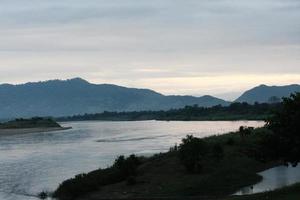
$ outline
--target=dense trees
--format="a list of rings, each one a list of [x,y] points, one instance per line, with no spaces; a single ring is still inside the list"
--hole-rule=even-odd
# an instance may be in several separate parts
[[[270,116],[273,110],[278,110],[281,104],[277,103],[270,104],[264,103],[256,103],[252,105],[245,103],[240,103],[236,102],[228,106],[223,106],[219,105],[211,107],[200,107],[196,105],[192,106],[186,106],[181,109],[173,109],[166,111],[150,111],[128,112],[107,112],[92,114],[78,115],[67,117],[58,118],[59,121],[71,121],[94,120],[115,120],[119,121],[142,120],[237,120],[242,119],[257,120],[261,120],[266,118]]]

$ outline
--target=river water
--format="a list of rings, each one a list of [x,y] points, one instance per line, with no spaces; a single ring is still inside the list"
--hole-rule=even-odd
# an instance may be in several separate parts
[[[126,122],[96,122],[73,122],[61,124],[64,126],[69,126],[74,127],[69,130],[44,133],[36,133],[20,135],[0,136],[0,200],[37,200],[36,195],[42,191],[53,191],[64,180],[70,178],[79,173],[86,172],[111,165],[116,157],[121,154],[127,155],[132,153],[146,155],[167,151],[171,145],[172,146],[176,143],[180,143],[181,138],[188,134],[192,134],[195,136],[202,137],[224,133],[237,130],[241,126],[251,126],[255,127],[262,126],[265,122],[251,121],[220,121],[180,122],[150,121]]]

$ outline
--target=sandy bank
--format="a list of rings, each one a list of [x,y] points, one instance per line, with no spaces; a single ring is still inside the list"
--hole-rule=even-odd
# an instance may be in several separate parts
[[[71,127],[47,127],[43,128],[39,127],[40,128],[27,128],[9,129],[0,129],[0,136],[14,135],[19,134],[37,133],[47,132],[58,131],[71,129]]]

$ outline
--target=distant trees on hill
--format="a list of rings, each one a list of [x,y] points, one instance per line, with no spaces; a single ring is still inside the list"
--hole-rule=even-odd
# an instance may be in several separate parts
[[[236,102],[227,106],[223,106],[219,105],[208,108],[206,107],[199,107],[198,105],[190,106],[186,106],[180,109],[173,109],[166,111],[150,111],[128,112],[107,112],[92,114],[77,115],[66,117],[57,118],[57,120],[62,121],[73,121],[94,120],[123,121],[146,120],[207,120],[238,120],[242,119],[257,120],[262,120],[270,117],[273,111],[279,109],[281,103],[266,104],[268,103],[256,103],[252,105],[247,103],[240,103]]]

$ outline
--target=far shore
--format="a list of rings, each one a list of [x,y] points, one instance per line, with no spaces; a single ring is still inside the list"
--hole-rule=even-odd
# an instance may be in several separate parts
[[[48,132],[59,131],[71,129],[73,127],[41,127],[37,128],[24,128],[6,129],[0,129],[0,136],[15,135],[22,134],[37,133]]]

